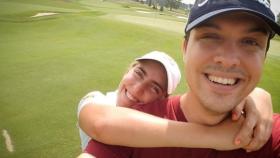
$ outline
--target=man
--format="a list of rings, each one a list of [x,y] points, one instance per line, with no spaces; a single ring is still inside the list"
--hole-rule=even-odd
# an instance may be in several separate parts
[[[198,123],[206,125],[215,125],[221,122],[228,116],[229,112],[239,104],[256,86],[260,79],[264,62],[269,45],[269,41],[276,33],[280,34],[280,28],[274,21],[275,18],[269,7],[269,2],[262,0],[202,0],[204,1],[197,0],[191,11],[188,24],[185,31],[186,35],[183,53],[186,77],[190,90],[181,96],[174,97],[143,106],[135,106],[138,110],[162,117],[177,121]],[[248,153],[242,149],[227,151],[219,151],[212,149],[182,148],[133,148],[107,145],[92,141],[92,147],[86,150],[100,158],[113,157],[117,158],[119,157],[124,158],[128,157],[137,158],[161,157],[164,158],[197,157],[201,158],[206,157],[224,157],[228,158],[233,157],[280,157],[280,115],[275,115],[272,135],[268,141],[260,150]],[[154,108],[153,104],[166,106],[158,106]],[[198,137],[193,139],[199,139]],[[162,109],[157,108],[162,107]]]

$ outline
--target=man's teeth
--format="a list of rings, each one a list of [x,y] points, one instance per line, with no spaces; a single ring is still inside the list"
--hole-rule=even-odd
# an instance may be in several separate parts
[[[210,75],[209,74],[208,78],[210,81],[221,84],[226,85],[234,85],[236,83],[236,79],[228,78],[224,78]]]
[[[136,97],[135,99],[127,90],[126,95],[128,98],[130,100],[134,102],[138,102],[137,101]]]

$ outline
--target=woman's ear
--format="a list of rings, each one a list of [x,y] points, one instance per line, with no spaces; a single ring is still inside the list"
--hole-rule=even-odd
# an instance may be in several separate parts
[[[161,99],[164,99],[168,97],[169,95],[166,91],[164,96],[163,94],[161,97]]]

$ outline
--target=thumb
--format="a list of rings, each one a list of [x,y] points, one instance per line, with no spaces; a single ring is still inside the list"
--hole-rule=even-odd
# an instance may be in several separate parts
[[[240,117],[242,115],[245,104],[246,103],[244,99],[243,101],[236,106],[232,111],[232,120],[238,120]]]

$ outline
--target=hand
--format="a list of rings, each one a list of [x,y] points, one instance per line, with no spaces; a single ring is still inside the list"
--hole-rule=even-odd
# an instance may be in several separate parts
[[[96,158],[90,154],[86,153],[84,153],[80,154],[77,158]]]
[[[240,130],[235,138],[235,143],[236,145],[241,144],[243,140],[249,138],[247,137],[251,137],[252,139],[249,144],[243,147],[247,152],[254,151],[259,149],[266,143],[269,138],[271,134],[272,128],[272,107],[271,98],[270,94],[263,90],[258,88],[256,88],[247,98],[244,105],[244,102],[239,105],[233,110],[232,119],[235,120],[239,119],[243,110],[243,108],[246,114],[244,122],[243,122],[241,130]]]
[[[213,141],[210,143],[214,146],[210,148],[213,148],[217,150],[230,150],[239,149],[249,144],[252,139],[251,136],[247,136],[242,137],[242,141],[237,144],[233,141],[235,138],[237,133],[239,133],[245,119],[243,116],[240,116],[238,120],[234,120],[234,122],[232,119],[228,118],[219,124],[215,126],[213,126],[208,130],[207,134],[209,134],[217,141]],[[252,132],[246,132],[245,134],[251,135]],[[214,133],[212,136],[211,133]]]

